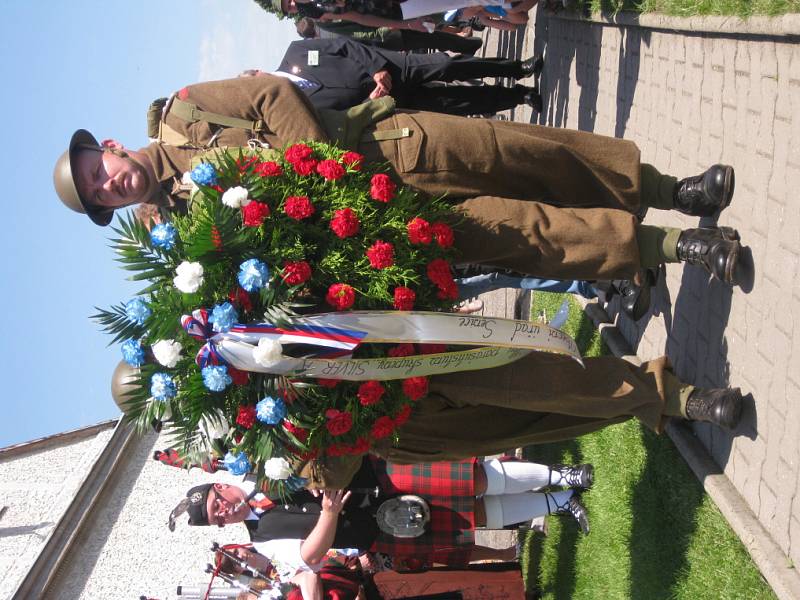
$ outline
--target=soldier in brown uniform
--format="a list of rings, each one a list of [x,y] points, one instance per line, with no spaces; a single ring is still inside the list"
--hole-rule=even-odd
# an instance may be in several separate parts
[[[448,194],[467,218],[456,230],[456,244],[465,262],[488,264],[542,277],[569,279],[632,279],[640,268],[680,260],[703,266],[717,278],[734,285],[740,245],[737,232],[728,228],[669,229],[639,224],[635,212],[646,206],[709,216],[728,205],[733,192],[733,168],[717,165],[699,176],[679,181],[639,162],[639,151],[632,142],[569,130],[410,111],[393,111],[389,97],[343,111],[316,111],[302,92],[284,78],[266,76],[196,84],[180,90],[165,108],[161,124],[161,141],[130,152],[111,139],[98,143],[86,130],[77,131],[53,174],[58,194],[65,204],[103,226],[111,220],[114,209],[141,202],[184,207],[180,180],[194,156],[210,147],[240,147],[252,140],[278,147],[302,140],[334,141],[362,152],[370,160],[390,162],[396,179],[429,195]],[[739,389],[705,390],[681,382],[671,373],[666,357],[635,367],[613,356],[587,360],[585,369],[562,356],[534,353],[505,368],[431,377],[430,394],[400,431],[400,446],[372,449],[393,462],[449,460],[499,452],[511,447],[570,438],[634,416],[658,432],[667,416],[709,421],[730,429],[737,427],[743,402]],[[331,463],[333,471],[316,470],[330,486],[344,486],[351,474],[347,458]]]

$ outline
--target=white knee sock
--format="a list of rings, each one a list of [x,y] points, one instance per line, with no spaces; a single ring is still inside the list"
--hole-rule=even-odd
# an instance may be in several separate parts
[[[505,526],[521,523],[549,514],[549,511],[555,511],[557,507],[566,504],[574,493],[571,489],[550,494],[549,505],[544,493],[529,492],[503,495],[484,496],[484,501],[486,516],[486,529],[499,529]]]
[[[501,461],[494,459],[485,462],[483,466],[487,476],[487,488],[486,495],[515,494],[542,488],[551,484],[550,470],[548,466],[530,462],[518,461]]]

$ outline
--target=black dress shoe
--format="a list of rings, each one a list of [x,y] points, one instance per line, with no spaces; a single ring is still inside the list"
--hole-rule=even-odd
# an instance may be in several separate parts
[[[735,229],[728,227],[706,227],[684,230],[680,235],[677,245],[677,256],[679,260],[690,264],[704,267],[710,274],[721,281],[730,285],[738,285],[736,270],[741,247],[738,233]]]
[[[543,100],[536,87],[518,86],[525,89],[523,95],[522,102],[530,107],[535,111],[541,113],[543,109]]]
[[[711,216],[729,205],[733,196],[735,184],[735,174],[732,166],[717,164],[711,167],[703,174],[681,180],[676,183],[673,195],[675,209],[692,216]]]
[[[743,401],[740,388],[726,388],[712,389],[696,388],[687,399],[686,410],[687,419],[697,421],[709,422],[729,431],[735,430],[741,419]]]
[[[520,62],[520,66],[522,74],[522,77],[528,77],[533,76],[538,77],[541,73],[544,63],[543,55],[536,55]]]
[[[620,295],[620,307],[623,313],[633,320],[638,321],[649,312],[651,301],[651,288],[657,283],[657,269],[649,268],[645,270],[644,282],[641,286],[630,280],[618,280],[597,282],[593,285],[601,302],[607,303],[616,295]]]
[[[587,510],[580,500],[580,494],[574,493],[566,503],[559,505],[552,494],[545,493],[545,497],[547,504],[549,514],[564,515],[572,516],[578,524],[583,534],[587,535],[590,531]]]
[[[552,475],[553,472],[560,474],[561,480],[560,486],[576,489],[589,489],[593,484],[593,465],[589,464],[583,464],[571,466],[560,464],[554,464],[549,467]]]

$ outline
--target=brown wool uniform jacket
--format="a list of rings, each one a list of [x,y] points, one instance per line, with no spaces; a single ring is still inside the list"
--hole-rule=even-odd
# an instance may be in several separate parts
[[[639,265],[633,212],[639,205],[640,166],[638,149],[631,142],[575,131],[422,112],[400,111],[375,123],[376,131],[408,129],[408,137],[360,144],[358,148],[370,160],[390,162],[397,180],[432,196],[448,193],[467,217],[457,230],[456,243],[465,262],[479,262],[553,278],[612,279],[632,276]],[[658,431],[666,406],[675,406],[682,385],[670,372],[665,358],[636,367],[612,356],[587,360],[585,369],[568,358],[535,352],[507,367],[431,377],[429,396],[420,400],[409,421],[399,429],[399,444],[383,441],[372,450],[385,459],[400,463],[453,460],[501,452],[513,447],[572,438],[633,416]],[[249,120],[263,119],[265,128],[258,138],[276,148],[304,140],[330,141],[322,119],[303,94],[287,79],[265,76],[197,84],[179,91],[179,98],[196,104],[201,110]],[[192,142],[190,147],[174,147],[156,143],[144,148],[167,192],[190,166],[191,159],[214,137],[216,146],[244,147],[252,135],[243,129],[220,129],[205,122],[188,123],[168,113],[165,122]],[[318,487],[345,487],[360,463],[360,457],[343,457],[308,463],[299,470]]]

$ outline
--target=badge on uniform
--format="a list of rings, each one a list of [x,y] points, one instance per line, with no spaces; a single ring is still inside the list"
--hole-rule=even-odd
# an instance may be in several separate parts
[[[307,62],[308,66],[319,66],[319,50],[312,50],[308,52],[308,58]]]

